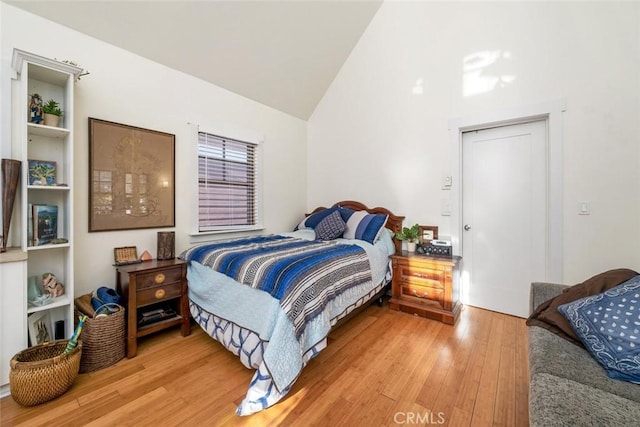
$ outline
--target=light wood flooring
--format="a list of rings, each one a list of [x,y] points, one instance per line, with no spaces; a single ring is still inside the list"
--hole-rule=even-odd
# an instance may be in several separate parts
[[[456,325],[452,326],[373,305],[330,334],[329,346],[308,364],[287,397],[273,407],[248,417],[236,417],[235,409],[244,396],[253,373],[242,366],[238,359],[194,325],[190,337],[181,338],[178,327],[140,340],[137,357],[123,360],[111,367],[88,374],[81,374],[68,392],[53,401],[31,408],[20,407],[9,396],[0,401],[1,426],[22,425],[169,426],[216,425],[391,426],[395,425],[506,426],[528,426],[528,385],[527,336],[525,320],[472,307],[465,307]]]

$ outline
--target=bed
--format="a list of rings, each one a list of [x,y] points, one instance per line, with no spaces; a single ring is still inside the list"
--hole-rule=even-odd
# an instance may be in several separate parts
[[[356,201],[341,201],[328,208],[319,207],[305,217],[292,232],[227,239],[196,245],[182,252],[179,257],[188,261],[189,304],[192,317],[204,331],[238,357],[243,365],[255,371],[245,397],[237,409],[237,415],[249,415],[271,406],[287,395],[305,365],[326,347],[329,331],[381,296],[391,280],[390,255],[400,250],[400,242],[395,239],[395,233],[401,229],[404,217],[395,215],[385,207],[370,208]]]

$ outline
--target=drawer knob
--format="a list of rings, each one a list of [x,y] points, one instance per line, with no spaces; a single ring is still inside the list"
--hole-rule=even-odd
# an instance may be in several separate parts
[[[165,275],[163,273],[159,273],[155,276],[154,281],[158,284],[159,284],[163,283],[165,279]]]
[[[155,293],[155,297],[156,299],[160,299],[164,297],[165,295],[165,290],[163,289],[158,289]]]
[[[428,298],[428,292],[424,292],[421,294],[416,290],[414,288],[413,292],[414,296],[418,297],[419,298]]]

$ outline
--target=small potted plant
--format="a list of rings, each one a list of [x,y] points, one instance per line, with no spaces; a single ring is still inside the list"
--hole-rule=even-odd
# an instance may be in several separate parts
[[[407,252],[415,252],[417,243],[419,238],[419,226],[420,225],[416,224],[411,227],[403,227],[401,232],[396,233],[396,239],[407,242]]]
[[[57,127],[59,122],[60,117],[63,115],[63,111],[59,108],[59,103],[53,99],[49,99],[42,107],[44,118],[44,125],[49,126]]]

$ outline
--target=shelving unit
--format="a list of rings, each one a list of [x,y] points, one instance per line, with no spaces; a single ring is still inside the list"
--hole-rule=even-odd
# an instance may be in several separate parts
[[[55,321],[64,320],[64,338],[69,338],[73,331],[74,274],[73,203],[74,103],[74,84],[82,72],[81,68],[14,48],[12,65],[16,75],[16,84],[12,100],[13,105],[12,128],[14,135],[15,152],[19,152],[22,163],[21,189],[19,206],[20,240],[22,250],[27,252],[26,275],[23,279],[23,303],[19,309],[22,322],[26,326],[30,314],[45,311],[49,314],[49,331],[54,339]],[[29,234],[30,207],[37,204],[57,206],[57,237],[66,239],[66,243],[37,245]],[[64,286],[64,293],[43,306],[30,305],[27,298],[29,278],[35,276],[39,286],[42,274],[51,272]],[[31,95],[36,93],[40,95],[43,103],[50,99],[56,99],[64,113],[57,128],[31,122],[29,106]],[[56,185],[29,185],[29,160],[56,162]],[[28,334],[23,338],[24,348],[28,342]],[[24,331],[29,328],[19,328]]]

